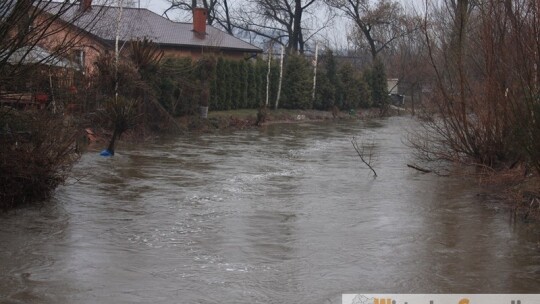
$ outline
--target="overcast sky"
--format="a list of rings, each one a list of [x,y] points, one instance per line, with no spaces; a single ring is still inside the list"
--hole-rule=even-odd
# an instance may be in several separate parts
[[[169,7],[169,5],[166,0],[140,0],[140,4],[142,8],[147,8],[160,15],[164,12],[165,9]]]

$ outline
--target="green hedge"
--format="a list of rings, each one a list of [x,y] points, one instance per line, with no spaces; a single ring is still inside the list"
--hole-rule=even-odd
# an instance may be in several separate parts
[[[211,89],[210,106],[211,110],[225,110],[249,108],[258,108],[260,104],[266,100],[266,76],[268,68],[267,62],[260,60],[252,62],[227,60],[219,57],[216,64],[215,77],[212,81]],[[271,64],[271,71],[270,89],[271,93],[271,104],[275,99],[277,90],[278,68],[277,64]]]
[[[379,78],[384,77],[381,66],[377,66],[363,75],[360,71],[347,64],[338,64],[330,51],[320,57],[318,72],[316,98],[312,101],[313,75],[313,69],[310,63],[306,58],[296,55],[288,55],[284,64],[284,71],[280,101],[280,107],[292,109],[312,109],[327,110],[335,105],[341,109],[347,109],[372,106],[374,102],[381,102],[381,91],[384,96],[384,90],[378,87],[383,83]],[[219,58],[214,60],[215,66],[210,73],[210,97],[209,104],[210,110],[224,110],[257,108],[266,101],[266,89],[268,66],[268,62],[261,59],[248,61]],[[200,68],[197,62],[187,58],[181,59],[168,59],[163,63],[155,84],[156,96],[166,109],[175,115],[195,114],[198,105],[201,83],[200,78]],[[279,74],[279,60],[272,60],[270,69],[269,107],[273,108],[277,97]],[[372,85],[377,87],[374,91]]]
[[[334,106],[342,110],[347,110],[359,108],[367,108],[373,106],[373,87],[369,84],[373,83],[380,87],[381,81],[372,81],[372,76],[371,69],[362,73],[362,71],[356,68],[351,64],[346,62],[338,64],[332,52],[328,49],[319,59],[317,82],[316,98],[313,105],[315,109],[324,110],[328,110]],[[386,79],[384,79],[384,85],[386,85]],[[379,65],[379,68],[385,68]]]

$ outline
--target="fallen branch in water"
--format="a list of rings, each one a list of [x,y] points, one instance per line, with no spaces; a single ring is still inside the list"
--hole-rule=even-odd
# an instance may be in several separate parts
[[[407,167],[417,170],[424,173],[430,173],[433,171],[431,170],[422,168],[414,165],[408,164],[407,163]]]
[[[366,162],[365,155],[365,146],[363,143],[360,148],[354,136],[351,140],[351,142],[353,146],[361,160],[373,173],[375,178],[377,177],[377,174],[371,164],[372,154],[372,149],[369,150],[367,155],[368,159]]]

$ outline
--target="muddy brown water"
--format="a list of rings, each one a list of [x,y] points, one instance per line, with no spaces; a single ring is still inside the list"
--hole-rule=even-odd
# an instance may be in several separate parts
[[[259,129],[220,134],[163,139],[156,143],[120,148],[115,158],[101,158],[94,152],[85,154],[74,170],[74,177],[82,180],[59,188],[51,201],[43,208],[28,208],[0,215],[0,303],[341,303],[341,293],[540,293],[540,240],[538,224],[512,220],[509,213],[478,195],[480,191],[471,181],[461,177],[439,177],[407,168],[406,164],[414,161],[411,150],[402,143],[406,130],[413,125],[409,118],[398,117],[380,121],[274,125]],[[360,163],[349,141],[353,135],[372,144],[378,178],[373,179],[370,172]]]

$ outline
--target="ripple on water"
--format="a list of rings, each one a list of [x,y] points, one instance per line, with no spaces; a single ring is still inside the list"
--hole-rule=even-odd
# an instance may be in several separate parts
[[[410,124],[410,118],[399,117],[367,123],[352,120],[330,124],[278,125],[227,134],[184,136],[153,143],[124,146],[114,158],[102,159],[94,152],[85,154],[73,170],[82,180],[59,188],[51,205],[62,206],[56,210],[18,210],[13,217],[1,217],[0,234],[0,297],[33,287],[39,303],[267,303],[339,303],[341,293],[371,290],[390,292],[534,292],[540,289],[537,226],[509,225],[505,212],[494,212],[476,199],[474,185],[467,180],[423,175],[406,167],[413,154],[401,141],[404,125]],[[380,176],[375,179],[359,161],[350,142],[352,136],[367,140],[376,153],[375,168]]]
[[[211,196],[203,196],[193,195],[182,200],[178,200],[174,205],[170,205],[166,212],[162,212],[158,220],[154,220],[151,224],[147,218],[142,217],[135,222],[130,224],[122,229],[126,232],[129,232],[128,240],[133,244],[153,248],[161,248],[188,247],[197,243],[193,240],[206,234],[217,227],[216,222],[219,222],[220,218],[230,215],[231,211],[223,211],[218,204],[224,201],[223,197],[215,195]],[[141,226],[145,228],[140,229]]]

